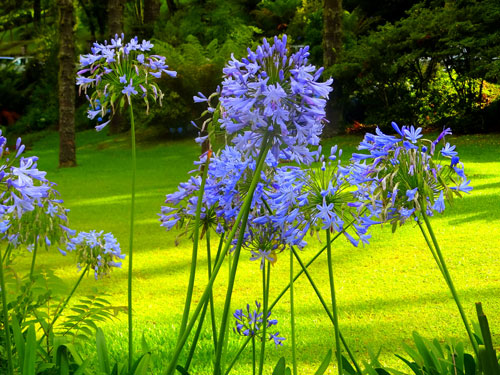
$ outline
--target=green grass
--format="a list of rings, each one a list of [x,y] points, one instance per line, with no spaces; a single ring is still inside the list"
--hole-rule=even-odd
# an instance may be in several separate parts
[[[409,343],[414,330],[429,338],[468,340],[452,298],[417,227],[409,224],[392,234],[389,226],[373,229],[371,244],[363,248],[354,248],[341,237],[334,245],[334,266],[340,313],[340,325],[344,335],[360,358],[368,359],[367,350],[377,351],[380,347],[382,363],[401,367],[393,353],[403,354],[402,342]],[[192,245],[185,237],[177,248],[174,233],[167,233],[159,225],[157,214],[166,194],[173,191],[179,182],[184,181],[199,151],[194,142],[188,140],[154,145],[140,144],[138,151],[134,286],[135,323],[138,348],[142,331],[155,353],[154,374],[165,368],[177,336],[187,284]],[[474,303],[481,300],[490,321],[497,347],[500,343],[500,178],[500,135],[450,137],[456,145],[474,189],[470,195],[448,207],[444,215],[435,217],[432,222],[468,316],[474,318]],[[127,254],[130,186],[130,150],[126,137],[108,137],[104,134],[89,131],[77,134],[78,168],[57,169],[57,134],[51,134],[35,142],[32,152],[40,157],[39,168],[48,171],[48,178],[56,182],[70,213],[71,227],[80,230],[100,229],[113,232]],[[305,374],[313,373],[329,348],[333,347],[333,329],[305,277],[299,280],[296,287],[296,312],[299,370]],[[248,261],[250,255],[242,253],[232,305],[234,309],[261,298],[260,274],[258,264]],[[90,293],[95,288],[110,295],[109,299],[116,305],[126,305],[127,268],[116,271],[107,279],[96,281],[90,276],[82,284],[79,295]],[[38,265],[51,268],[70,285],[78,278],[73,256],[62,257],[56,250],[40,254]],[[120,319],[109,323],[104,328],[113,358],[125,361],[127,344],[126,317],[123,313]],[[194,374],[207,374],[211,367],[210,340],[207,323],[192,369]],[[271,300],[286,285],[288,277],[288,254],[282,254],[272,270]],[[328,300],[328,278],[325,254],[312,268],[312,273],[324,296]],[[286,337],[290,337],[288,296],[277,305],[273,315],[279,319],[278,330]],[[359,136],[344,136],[325,142],[324,149],[335,143],[344,149],[345,161],[360,140]],[[220,317],[228,271],[224,266],[214,289],[217,309]],[[195,295],[195,303],[202,292],[206,276],[206,260],[202,246]],[[268,351],[267,374],[282,354],[291,359],[289,339],[284,347]],[[302,252],[306,261],[322,245],[311,236],[308,247]],[[250,355],[249,351],[235,369],[236,374],[249,374]],[[238,348],[239,338],[230,332],[229,351],[233,355]],[[27,269],[28,259],[27,254],[18,265]],[[85,351],[92,354],[93,344],[89,343]],[[332,364],[327,373],[335,373]]]

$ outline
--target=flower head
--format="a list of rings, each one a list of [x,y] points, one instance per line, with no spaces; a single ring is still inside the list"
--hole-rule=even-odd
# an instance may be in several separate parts
[[[97,232],[93,230],[89,232],[79,232],[75,237],[71,238],[67,245],[66,250],[76,253],[79,268],[88,267],[94,270],[95,279],[108,274],[113,267],[121,267],[121,261],[126,257],[121,252],[120,245],[111,233]]]
[[[353,164],[364,174],[361,179],[369,192],[366,205],[373,207],[382,221],[391,221],[394,231],[398,224],[402,224],[412,217],[416,219],[423,213],[431,215],[435,212],[442,213],[445,208],[445,202],[450,200],[455,196],[460,196],[460,192],[470,192],[469,182],[463,171],[463,165],[459,161],[455,147],[447,143],[439,152],[435,152],[436,147],[441,139],[451,134],[451,129],[445,129],[434,142],[420,137],[421,129],[409,128],[405,126],[401,129],[393,122],[393,127],[399,136],[384,135],[378,128],[375,134],[367,134],[358,147],[359,150],[368,151],[369,154],[353,154]]]
[[[149,99],[157,100],[161,104],[163,94],[158,85],[154,81],[164,74],[171,77],[176,77],[176,72],[169,70],[165,62],[165,57],[153,54],[149,55],[145,54],[153,48],[153,44],[144,40],[140,44],[136,36],[125,44],[123,35],[117,36],[108,43],[106,40],[103,44],[94,43],[90,54],[80,56],[80,69],[77,74],[77,84],[81,92],[87,93],[88,89],[94,86],[95,90],[90,97],[86,95],[89,101],[88,117],[93,120],[97,115],[98,119],[97,130],[101,130],[110,122],[102,120],[113,115],[118,106],[123,106],[126,98],[130,105],[132,97],[140,96],[144,101],[149,111]]]
[[[232,330],[239,335],[243,336],[258,337],[262,335],[262,330],[264,322],[263,316],[263,312],[261,312],[261,304],[257,301],[255,301],[256,309],[251,309],[249,304],[247,304],[246,309],[238,309],[232,314],[235,319],[235,326]],[[279,323],[276,319],[270,319],[271,311],[269,311],[265,320],[266,328],[275,326]],[[279,337],[279,331],[274,334],[271,334],[269,340],[273,340],[276,346],[281,345],[282,346],[283,337]]]
[[[269,139],[275,158],[282,157],[302,163],[309,164],[312,160],[308,145],[318,145],[324,122],[326,100],[331,89],[332,78],[324,82],[318,82],[323,69],[317,69],[308,63],[308,46],[289,56],[287,46],[287,36],[280,39],[275,37],[272,45],[265,40],[255,51],[248,50],[248,55],[240,61],[232,57],[223,71],[224,75],[220,98],[222,112],[221,125],[228,133],[234,135],[233,142],[239,150],[246,153],[258,151],[264,139]],[[247,140],[242,143],[241,138]],[[280,148],[283,152],[280,156]]]

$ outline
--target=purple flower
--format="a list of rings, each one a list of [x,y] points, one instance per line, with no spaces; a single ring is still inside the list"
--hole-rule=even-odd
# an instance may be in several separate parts
[[[275,158],[281,157],[307,164],[312,162],[307,146],[318,145],[325,115],[326,100],[331,89],[331,79],[323,83],[317,82],[322,70],[307,64],[308,48],[304,48],[289,57],[286,44],[287,39],[285,35],[281,40],[275,37],[273,46],[264,39],[263,44],[254,51],[249,51],[247,57],[239,61],[233,57],[223,70],[224,76],[220,99],[222,110],[221,126],[230,134],[236,134],[233,142],[240,151],[256,153],[262,145],[263,137],[270,137]],[[238,138],[243,134],[250,143],[243,144]],[[281,155],[279,149],[284,151]]]

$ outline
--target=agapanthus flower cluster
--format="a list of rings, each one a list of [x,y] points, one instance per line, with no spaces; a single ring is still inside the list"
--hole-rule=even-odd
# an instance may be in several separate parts
[[[47,247],[54,243],[61,243],[66,241],[68,232],[67,223],[67,210],[63,206],[58,193],[54,188],[54,184],[46,179],[46,172],[38,170],[37,165],[38,158],[36,156],[28,157],[23,156],[25,147],[19,137],[16,143],[15,151],[11,153],[6,146],[7,140],[0,134],[0,196],[1,200],[0,209],[0,231],[3,239],[8,241],[11,246],[16,247],[21,244],[27,245],[30,250],[37,241]]]
[[[263,312],[261,312],[261,304],[257,301],[255,301],[256,309],[252,310],[251,309],[249,304],[247,304],[246,309],[238,309],[232,314],[235,319],[235,326],[233,329],[234,332],[242,336],[251,337],[258,337],[262,336],[262,330],[264,322],[263,316]],[[269,341],[273,341],[276,347],[281,346],[285,338],[279,336],[279,332],[269,335]],[[266,320],[267,328],[277,325],[278,321],[275,319],[270,319],[271,311],[269,311]]]
[[[93,119],[97,118],[99,124],[95,128],[100,131],[109,123],[111,114],[115,112],[118,106],[123,106],[126,100],[131,104],[131,98],[136,96],[142,98],[149,111],[149,98],[161,102],[163,94],[158,85],[153,81],[165,74],[171,77],[176,77],[176,72],[168,69],[165,56],[148,54],[153,47],[152,43],[143,39],[141,43],[136,36],[126,43],[123,34],[120,36],[116,35],[109,43],[106,41],[102,44],[96,42],[91,49],[92,54],[80,55],[80,69],[77,74],[77,84],[80,92],[87,94],[88,88],[96,88],[91,96],[86,95],[89,101],[88,118]]]
[[[287,48],[287,37],[283,36],[282,40],[276,37],[272,45],[265,40],[255,51],[248,50],[248,55],[240,61],[233,57],[223,70],[224,76],[220,98],[222,119],[220,119],[221,127],[234,136],[232,142],[238,150],[247,153],[255,153],[261,148],[264,138],[270,142],[274,156],[308,164],[312,162],[312,153],[307,146],[319,144],[319,137],[323,128],[326,100],[331,90],[332,78],[323,83],[318,81],[323,70],[308,64],[308,46],[291,55]]]
[[[375,223],[371,218],[375,215],[370,209],[362,208],[362,198],[365,194],[361,187],[354,185],[351,177],[353,173],[350,166],[345,167],[341,165],[342,150],[339,150],[337,146],[333,146],[330,150],[330,154],[326,159],[321,153],[321,147],[318,151],[317,166],[309,168],[306,172],[304,193],[307,197],[303,210],[307,221],[313,230],[317,231],[324,230],[341,233],[356,247],[360,243],[367,244],[370,237],[367,230]]]
[[[208,174],[203,197],[203,203],[201,217],[201,222],[205,225],[213,226],[218,233],[223,233],[230,227],[238,214],[244,199],[242,192],[250,183],[256,164],[252,157],[246,157],[233,147],[227,146],[218,154],[210,157],[208,168]],[[161,208],[160,220],[162,226],[169,230],[176,226],[185,227],[195,216],[196,208],[201,181],[201,176],[190,176],[189,181],[179,185],[178,191],[166,196],[166,205]],[[257,187],[252,206],[263,204],[261,198],[265,183],[261,182]],[[205,164],[207,155],[204,155],[196,164],[200,166]],[[274,163],[271,157],[268,161],[269,165]],[[266,179],[264,171],[261,178]],[[196,170],[192,172],[200,172]]]
[[[100,277],[107,275],[114,268],[120,268],[125,255],[121,253],[120,245],[111,233],[98,232],[94,230],[88,232],[80,232],[75,236],[71,238],[66,247],[66,251],[75,252],[77,259],[77,265],[79,269],[88,267],[92,269],[96,280]]]
[[[461,192],[468,193],[472,190],[464,172],[464,167],[459,158],[454,146],[446,142],[444,146],[437,152],[438,143],[447,135],[451,134],[451,129],[446,129],[433,141],[422,138],[421,129],[407,126],[399,127],[394,121],[392,125],[397,135],[387,135],[377,129],[375,134],[367,134],[357,149],[368,153],[353,153],[353,160],[358,167],[358,180],[370,186],[369,205],[377,206],[382,221],[390,221],[395,229],[398,223],[402,224],[412,217],[417,220],[422,213],[432,216],[434,212],[442,213],[445,208],[445,202],[452,200],[453,196],[461,196]]]

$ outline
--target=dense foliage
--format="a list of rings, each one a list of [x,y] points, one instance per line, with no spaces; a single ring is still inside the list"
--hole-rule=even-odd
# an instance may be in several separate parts
[[[496,0],[427,1],[393,0],[383,7],[375,6],[373,2],[362,0],[344,0],[343,27],[344,46],[338,63],[326,71],[335,79],[343,110],[344,126],[351,130],[353,122],[388,127],[392,119],[397,118],[405,123],[434,128],[449,126],[460,132],[477,132],[499,130],[500,32],[496,26],[500,21],[500,4]],[[221,79],[223,65],[233,52],[237,59],[262,36],[270,37],[287,32],[292,49],[304,45],[310,45],[310,61],[316,65],[322,64],[323,48],[323,17],[322,2],[318,0],[188,1],[124,0],[123,26],[126,37],[133,35],[150,38],[160,53],[169,57],[171,68],[179,73],[178,80],[161,79],[157,85],[166,93],[163,107],[152,108],[152,115],[139,118],[138,126],[151,128],[155,134],[177,137],[196,132],[189,119],[200,117],[202,108],[191,100],[200,91],[207,94],[215,90]],[[0,99],[1,125],[18,134],[44,129],[57,123],[57,97],[49,94],[57,89],[57,31],[54,24],[58,11],[55,1],[46,0],[31,2],[6,2],[0,13],[4,33],[0,42],[0,55],[32,55],[25,69],[1,69]],[[85,51],[96,41],[107,39],[110,32],[108,2],[83,0],[75,2],[77,54]],[[77,128],[91,127],[90,122],[77,116]],[[83,114],[85,99],[79,96],[77,104]]]

